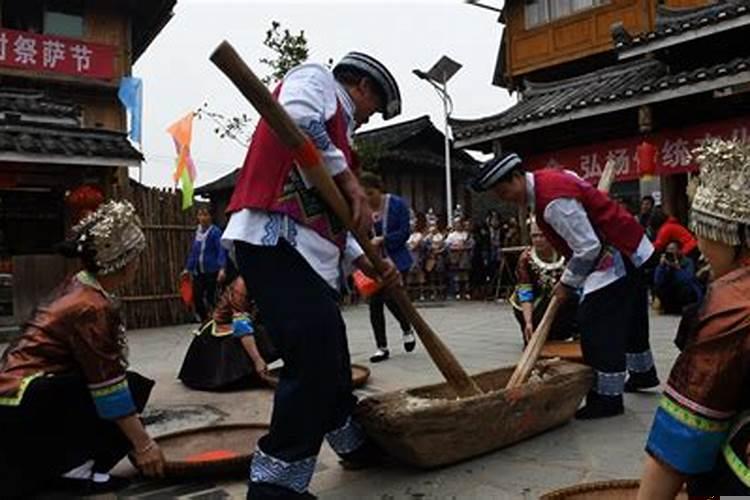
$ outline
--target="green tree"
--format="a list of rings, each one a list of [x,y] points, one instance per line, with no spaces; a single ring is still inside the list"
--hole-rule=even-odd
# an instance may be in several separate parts
[[[272,20],[271,27],[266,33],[266,37],[263,44],[274,53],[273,57],[261,58],[260,62],[270,67],[271,73],[261,79],[267,86],[280,81],[289,70],[307,60],[309,52],[304,30],[295,35],[287,29],[281,29],[281,23]],[[207,118],[214,123],[214,133],[221,139],[230,139],[245,148],[249,145],[253,130],[253,121],[245,114],[238,116],[231,116],[211,109],[208,103],[204,103],[196,112],[197,119]]]
[[[281,80],[289,70],[307,60],[309,54],[309,50],[304,30],[300,30],[296,35],[291,33],[289,29],[281,29],[281,24],[277,21],[272,21],[271,27],[266,33],[266,37],[263,44],[273,52],[273,57],[267,58],[261,58],[260,62],[266,65],[270,68],[270,74],[266,75],[262,80],[267,85],[273,84]]]
[[[221,139],[229,139],[235,142],[242,147],[247,147],[250,142],[252,134],[252,120],[244,113],[238,116],[227,116],[219,112],[210,110],[207,101],[195,112],[195,116],[200,120],[205,118],[214,122],[214,133]]]

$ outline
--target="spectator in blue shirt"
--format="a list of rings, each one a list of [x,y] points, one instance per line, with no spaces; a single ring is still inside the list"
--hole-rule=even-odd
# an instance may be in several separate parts
[[[375,246],[379,248],[384,256],[392,260],[404,280],[413,263],[412,257],[406,245],[410,235],[410,211],[405,201],[396,195],[385,193],[382,180],[374,174],[364,172],[360,179],[374,215],[374,227],[375,236],[372,241]],[[399,323],[403,334],[404,349],[409,353],[415,348],[415,338],[409,322],[395,303],[382,290],[369,298],[370,317],[378,351],[369,359],[372,363],[383,361],[389,358],[384,309],[385,304]]]
[[[654,275],[654,292],[661,302],[663,311],[668,314],[681,314],[684,307],[700,301],[703,295],[702,287],[696,277],[693,261],[682,254],[679,241],[672,241],[667,246]]]
[[[223,282],[225,278],[226,252],[221,243],[222,232],[217,226],[213,224],[211,215],[207,208],[200,208],[197,213],[198,225],[186,265],[186,272],[190,273],[192,277],[195,311],[202,324],[209,320],[216,303],[216,296],[217,286]]]

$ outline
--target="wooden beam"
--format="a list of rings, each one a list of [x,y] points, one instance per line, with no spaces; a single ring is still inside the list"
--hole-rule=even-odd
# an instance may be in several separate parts
[[[141,161],[136,159],[75,156],[34,154],[32,153],[27,154],[0,152],[0,162],[9,162],[78,166],[107,167],[136,167],[140,165]]]

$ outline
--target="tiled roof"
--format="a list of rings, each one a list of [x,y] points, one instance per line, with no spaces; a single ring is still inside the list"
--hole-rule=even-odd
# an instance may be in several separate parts
[[[59,156],[92,158],[142,160],[142,155],[130,145],[125,134],[118,132],[94,129],[62,128],[63,127],[0,124],[0,153],[15,153],[27,155]]]
[[[656,28],[654,31],[631,35],[621,33],[613,34],[616,50],[621,51],[630,50],[641,46],[645,46],[690,32],[690,36],[694,36],[702,30],[708,31],[726,27],[730,28],[732,24],[750,24],[750,0],[723,1],[709,6],[692,9],[673,9],[663,6],[657,6]]]
[[[132,36],[133,62],[139,58],[174,15],[173,10],[176,4],[176,0],[116,0],[120,7],[127,10],[131,17],[132,21]]]
[[[456,142],[462,146],[481,136],[501,135],[511,135],[510,129],[517,133],[549,125],[569,119],[580,118],[579,111],[585,111],[590,115],[609,112],[608,106],[619,103],[626,107],[629,103],[647,97],[668,99],[676,96],[659,93],[683,90],[690,92],[702,91],[698,84],[715,80],[723,77],[747,73],[750,81],[750,58],[740,58],[727,62],[670,75],[666,65],[658,60],[644,59],[622,63],[571,79],[547,83],[527,83],[527,89],[518,103],[503,112],[483,118],[469,120],[451,119]]]
[[[443,144],[444,136],[432,123],[427,115],[413,119],[361,132],[355,135],[355,141],[377,147],[379,158],[385,162],[401,162],[410,164],[417,167],[436,168],[444,168]],[[239,168],[222,177],[200,187],[195,190],[196,195],[206,195],[226,190],[233,189],[239,174]],[[464,151],[453,149],[451,162],[454,169],[460,171],[473,167],[478,163],[474,158]],[[410,144],[404,144],[423,133],[430,134],[424,141],[420,140]],[[429,147],[439,142],[439,147]]]
[[[53,100],[41,91],[0,88],[0,154],[10,154],[21,155],[31,160],[37,157],[54,158],[63,163],[65,158],[70,158],[72,163],[82,160],[142,160],[142,155],[129,142],[125,133],[115,131],[81,128],[81,114],[79,106],[71,102]]]
[[[413,164],[428,167],[444,167],[444,159],[442,145],[445,137],[443,133],[434,126],[429,117],[425,115],[414,119],[362,132],[355,135],[356,141],[376,146],[380,151],[383,159],[398,160]],[[451,161],[453,168],[460,170],[474,166],[478,162],[466,152],[453,148]],[[424,139],[410,144],[405,144],[411,139],[420,135],[425,134]],[[441,145],[436,151],[428,146],[440,140]]]
[[[212,193],[223,191],[233,190],[239,175],[240,169],[235,169],[230,173],[195,189],[195,194],[202,196],[208,195]]]
[[[396,146],[417,135],[423,131],[434,127],[428,116],[425,115],[418,118],[389,125],[357,133],[355,139],[376,145],[385,148],[390,148]]]
[[[76,124],[80,123],[81,111],[80,106],[68,101],[53,100],[47,97],[43,92],[32,90],[0,88],[0,113],[13,113],[33,115],[37,117],[43,116],[59,119],[67,119],[71,120]]]

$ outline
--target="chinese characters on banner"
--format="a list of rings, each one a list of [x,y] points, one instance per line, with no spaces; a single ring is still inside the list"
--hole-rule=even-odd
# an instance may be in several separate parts
[[[114,79],[114,63],[115,51],[113,47],[104,45],[94,44],[79,40],[4,29],[0,29],[0,66],[18,69],[26,69],[36,71],[43,71],[101,79]]]
[[[639,136],[592,145],[566,149],[550,153],[534,155],[525,160],[530,169],[549,168],[563,168],[575,171],[585,179],[595,184],[601,176],[602,170],[609,159],[614,159],[616,167],[617,181],[638,179],[639,175],[637,148],[643,139]],[[667,130],[649,135],[647,140],[656,147],[656,175],[665,175],[695,171],[699,168],[693,160],[691,151],[707,138],[716,137],[727,139],[735,138],[747,142],[750,138],[750,117],[715,122],[711,122],[683,129]]]

